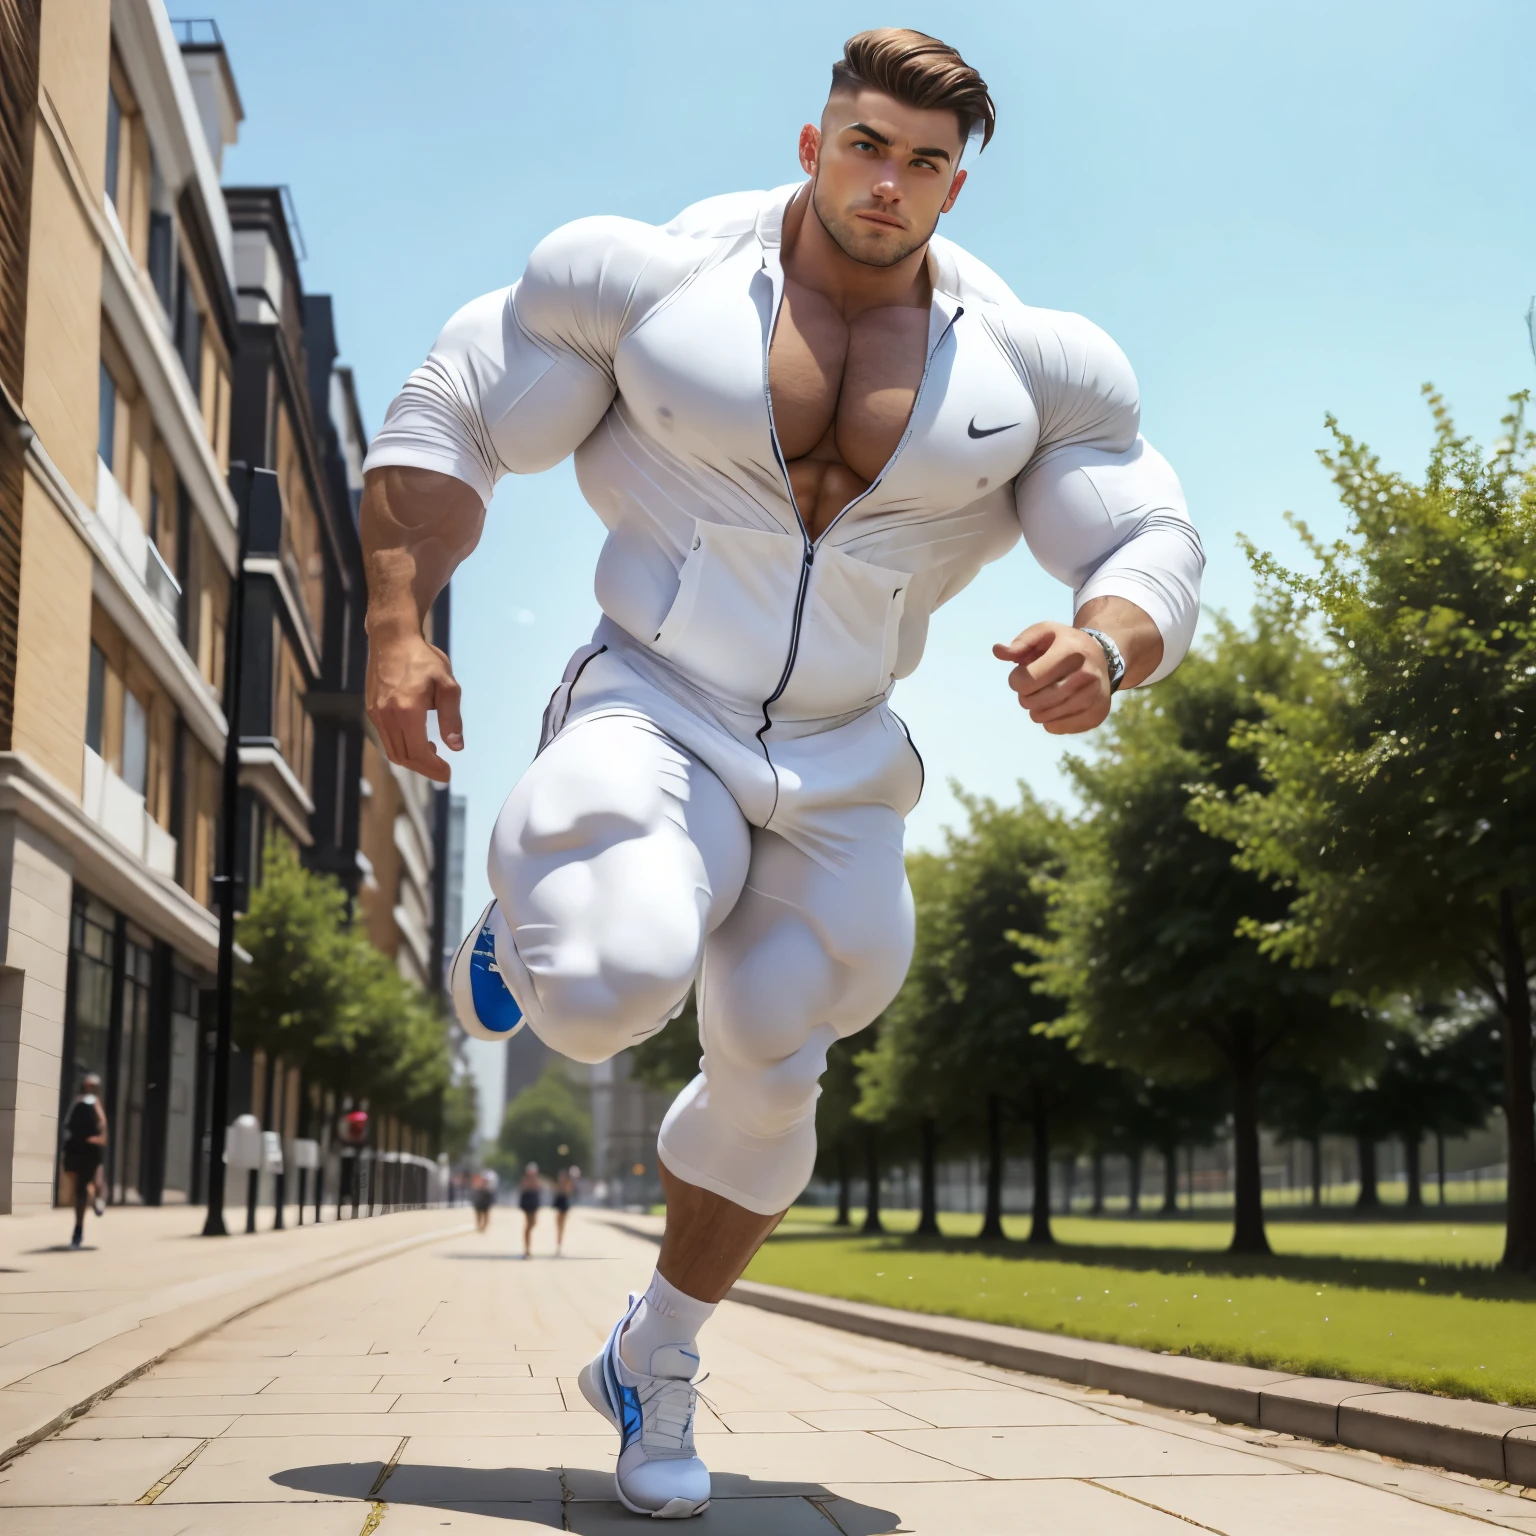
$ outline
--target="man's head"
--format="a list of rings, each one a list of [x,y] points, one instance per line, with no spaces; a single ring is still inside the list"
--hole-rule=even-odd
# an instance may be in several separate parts
[[[101,1079],[96,1073],[86,1073],[81,1080],[81,1093],[87,1095],[99,1095],[101,1091]]]
[[[929,241],[940,215],[952,207],[966,178],[959,161],[974,126],[979,126],[983,146],[991,140],[996,112],[984,81],[953,48],[919,31],[888,28],[860,33],[846,43],[843,57],[833,66],[831,92],[819,127],[807,123],[800,133],[800,160],[813,179],[813,203],[819,220],[846,255],[864,264],[883,267],[897,264]]]

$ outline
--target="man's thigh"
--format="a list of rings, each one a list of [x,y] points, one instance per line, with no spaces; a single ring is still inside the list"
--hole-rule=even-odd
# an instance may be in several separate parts
[[[810,1048],[815,1052],[867,1026],[890,1003],[904,980],[913,949],[914,915],[903,859],[901,818],[887,806],[855,805],[840,812],[835,856],[822,847],[817,858],[774,832],[753,830],[751,862],[740,898],[707,943],[701,1011],[706,1049],[742,1066],[768,1068]]]
[[[750,846],[745,819],[717,776],[638,714],[617,713],[580,719],[560,733],[535,760],[507,800],[493,833],[488,872],[508,933],[498,937],[498,960],[535,1033],[557,1049],[585,1060],[600,1060],[656,1029],[685,995],[697,969],[705,937],[730,912],[746,874]]]

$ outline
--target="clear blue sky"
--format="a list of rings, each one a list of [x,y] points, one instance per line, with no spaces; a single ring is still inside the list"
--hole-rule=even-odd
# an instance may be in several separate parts
[[[305,286],[334,294],[343,357],[354,366],[370,428],[449,314],[470,297],[514,280],[534,242],[566,219],[606,211],[658,222],[709,193],[795,181],[797,130],[818,115],[843,38],[869,25],[912,24],[946,37],[986,76],[999,109],[999,129],[943,230],[995,268],[1026,302],[1084,312],[1122,343],[1141,378],[1144,430],[1179,470],[1208,550],[1207,605],[1242,612],[1252,593],[1236,534],[1288,549],[1287,508],[1325,531],[1338,521],[1316,454],[1328,410],[1404,471],[1421,467],[1430,437],[1418,385],[1434,380],[1465,427],[1491,438],[1508,394],[1533,382],[1523,314],[1536,285],[1536,203],[1528,172],[1536,128],[1536,8],[1526,0],[1294,0],[1285,6],[1098,0],[1030,5],[952,1],[924,12],[828,0],[752,4],[373,0],[368,5],[289,0],[213,0],[248,115],[225,180],[290,183],[308,247]],[[596,618],[590,575],[602,532],[566,468],[501,484],[480,551],[455,580],[453,651],[465,692],[467,750],[455,763],[455,786],[470,797],[466,911],[487,900],[481,854],[502,798],[532,753],[544,700]],[[910,826],[914,842],[931,842],[956,811],[945,780],[1004,797],[1020,777],[1061,798],[1060,742],[1037,733],[1012,705],[988,646],[1038,618],[1067,616],[1067,597],[1019,548],[936,616],[924,666],[896,695],[929,764],[929,789]]]

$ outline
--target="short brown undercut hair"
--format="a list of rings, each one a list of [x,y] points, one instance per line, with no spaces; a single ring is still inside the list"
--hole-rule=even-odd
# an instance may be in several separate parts
[[[862,32],[847,40],[842,58],[833,65],[831,92],[872,88],[916,109],[952,109],[958,118],[962,143],[968,139],[974,122],[983,123],[982,147],[989,143],[995,128],[995,107],[984,80],[955,49],[933,37],[911,29],[883,28]]]

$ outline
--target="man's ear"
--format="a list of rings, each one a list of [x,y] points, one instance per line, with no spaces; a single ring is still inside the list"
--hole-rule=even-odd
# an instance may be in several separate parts
[[[817,126],[807,123],[802,128],[799,135],[798,156],[801,167],[809,175],[815,176],[821,143],[821,132]]]
[[[955,174],[946,200],[941,209],[941,213],[948,213],[953,207],[967,178],[967,171],[962,169]]]

